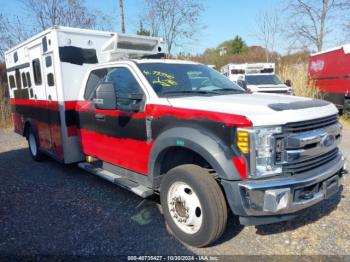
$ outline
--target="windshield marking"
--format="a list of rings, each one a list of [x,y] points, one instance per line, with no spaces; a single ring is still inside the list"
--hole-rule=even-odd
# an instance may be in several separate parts
[[[152,75],[156,77],[153,81],[152,79],[152,84],[159,84],[164,87],[168,87],[177,86],[177,82],[175,80],[174,76],[171,75],[164,72],[163,72],[156,70],[151,71],[147,70],[143,70],[143,74],[144,72],[145,76],[149,76]]]

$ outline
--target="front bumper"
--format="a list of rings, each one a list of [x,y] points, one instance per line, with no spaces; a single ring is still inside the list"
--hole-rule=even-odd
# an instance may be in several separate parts
[[[323,166],[301,174],[285,177],[282,176],[268,179],[260,180],[232,181],[223,181],[223,185],[226,193],[227,198],[233,213],[241,217],[241,223],[246,224],[265,224],[277,222],[292,218],[300,211],[326,199],[338,192],[341,184],[344,172],[343,171],[345,160],[340,151],[337,157]]]

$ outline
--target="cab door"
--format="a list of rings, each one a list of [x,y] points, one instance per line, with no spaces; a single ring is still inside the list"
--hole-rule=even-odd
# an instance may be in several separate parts
[[[147,174],[148,156],[151,146],[147,143],[145,114],[142,107],[145,103],[145,96],[140,83],[129,67],[120,67],[122,66],[105,69],[98,69],[91,72],[86,86],[85,99],[89,101],[88,106],[84,111],[79,113],[80,128],[83,150],[85,154],[94,156],[99,159],[138,173]],[[104,110],[95,108],[96,98],[96,90],[101,82],[112,82],[116,91],[117,101],[117,108],[112,110]],[[139,107],[139,110],[133,111],[128,109]]]

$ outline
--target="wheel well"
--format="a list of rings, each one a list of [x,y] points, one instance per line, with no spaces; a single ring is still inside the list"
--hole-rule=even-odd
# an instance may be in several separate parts
[[[157,190],[160,186],[162,175],[166,174],[169,170],[177,166],[185,164],[194,164],[207,169],[214,169],[210,165],[201,155],[194,151],[190,149],[182,147],[171,147],[164,150],[159,156],[156,161],[154,172],[153,177],[154,175],[154,185]]]

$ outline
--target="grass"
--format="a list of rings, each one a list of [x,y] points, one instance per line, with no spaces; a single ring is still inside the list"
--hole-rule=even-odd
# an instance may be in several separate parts
[[[279,74],[283,80],[291,80],[292,84],[292,87],[294,95],[299,96],[314,98],[322,98],[320,93],[313,83],[308,81],[308,77],[307,72],[308,72],[307,63],[302,63],[304,64],[282,65],[280,66],[279,70]]]
[[[0,84],[0,128],[8,128],[12,126],[11,108],[10,104],[10,100],[7,95],[7,85],[5,84]]]
[[[11,108],[9,96],[7,83],[6,68],[4,63],[0,61],[0,128],[8,128],[12,126],[12,123]]]
[[[344,126],[350,127],[350,117],[345,115],[342,115],[339,120],[340,120],[340,123]]]

